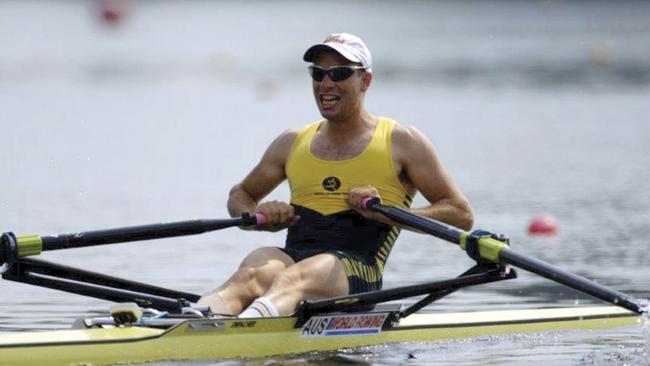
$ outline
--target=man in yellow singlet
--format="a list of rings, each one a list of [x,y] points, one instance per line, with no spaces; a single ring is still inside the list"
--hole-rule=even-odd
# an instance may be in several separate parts
[[[245,258],[236,273],[221,286],[201,298],[197,304],[210,307],[214,313],[251,317],[284,316],[292,314],[302,301],[339,296],[380,289],[384,265],[401,228],[382,215],[362,209],[359,202],[366,197],[379,197],[384,204],[409,208],[415,192],[420,192],[430,204],[426,207],[409,209],[413,212],[468,230],[472,227],[473,218],[470,204],[443,167],[431,142],[414,127],[402,125],[390,119],[371,115],[364,107],[365,95],[373,79],[371,54],[361,39],[349,33],[329,35],[324,41],[309,48],[303,58],[309,66],[315,100],[323,119],[301,128],[285,131],[271,143],[258,164],[241,182],[233,187],[229,195],[228,208],[232,217],[259,212],[266,216],[266,225],[257,229],[274,231],[289,228],[284,248],[264,247],[256,249]],[[291,192],[290,203],[262,200],[285,179],[289,180]]]

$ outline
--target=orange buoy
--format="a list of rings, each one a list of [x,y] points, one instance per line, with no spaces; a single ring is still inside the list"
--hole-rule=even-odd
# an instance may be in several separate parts
[[[558,225],[556,220],[554,217],[547,215],[541,215],[533,219],[529,225],[528,230],[529,234],[534,235],[553,235],[557,234],[558,230]]]

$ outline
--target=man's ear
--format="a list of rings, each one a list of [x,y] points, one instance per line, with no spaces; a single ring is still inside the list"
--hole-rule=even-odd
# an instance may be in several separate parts
[[[362,91],[365,93],[371,84],[373,78],[373,74],[370,72],[364,72],[362,82]]]

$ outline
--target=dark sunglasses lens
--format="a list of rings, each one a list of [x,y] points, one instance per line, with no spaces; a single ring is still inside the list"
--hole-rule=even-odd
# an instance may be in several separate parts
[[[354,69],[346,67],[337,67],[329,70],[329,74],[332,80],[332,81],[336,82],[345,80],[351,76],[354,72]]]
[[[315,67],[311,67],[309,68],[310,74],[311,76],[314,81],[319,81],[319,82],[323,80],[325,75],[325,71],[323,69]]]

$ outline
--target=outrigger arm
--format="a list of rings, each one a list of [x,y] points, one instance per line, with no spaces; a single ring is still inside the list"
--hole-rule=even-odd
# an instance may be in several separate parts
[[[377,304],[397,300],[424,295],[426,296],[408,307],[393,314],[396,320],[406,317],[426,306],[462,288],[516,278],[516,272],[511,268],[498,264],[488,264],[479,263],[456,278],[388,289],[332,298],[321,300],[303,302],[295,314],[297,318],[296,327],[300,327],[312,317],[321,314],[345,311],[365,310]]]
[[[152,308],[178,314],[182,313],[201,297],[200,295],[179,291],[164,288],[98,273],[31,258],[25,258],[11,264],[2,275],[3,279],[62,291],[114,302],[133,302],[144,308]]]

